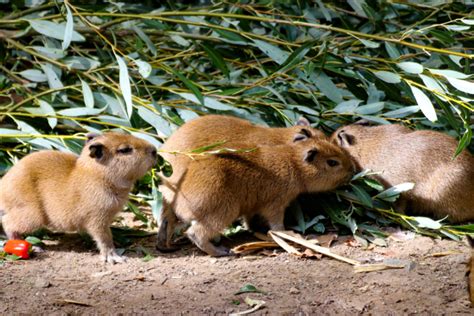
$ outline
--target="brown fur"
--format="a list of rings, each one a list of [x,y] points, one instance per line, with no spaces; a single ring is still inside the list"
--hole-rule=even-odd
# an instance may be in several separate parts
[[[102,135],[93,135],[87,142],[79,157],[73,154],[54,151],[40,151],[26,156],[10,169],[0,182],[0,207],[5,213],[2,219],[4,229],[9,239],[17,239],[23,234],[45,227],[60,231],[75,231],[86,230],[96,242],[102,256],[108,262],[119,262],[123,259],[115,253],[110,226],[115,215],[122,209],[134,182],[144,175],[154,164],[156,159],[156,148],[145,141],[129,135],[109,132]],[[131,149],[131,152],[122,152]]]
[[[230,153],[201,157],[190,162],[178,185],[169,183],[165,177],[161,188],[164,208],[175,212],[178,217],[186,223],[191,223],[186,235],[202,250],[213,256],[228,255],[228,249],[216,247],[209,241],[238,218],[243,216],[249,218],[257,214],[267,221],[271,229],[278,230],[284,229],[283,223],[285,207],[301,193],[328,191],[349,180],[354,168],[350,159],[345,151],[325,140],[309,139],[297,143],[269,146],[260,146],[252,153]],[[247,144],[235,144],[242,149]]]
[[[467,239],[470,247],[471,249],[471,256],[468,262],[467,267],[467,274],[466,272],[467,279],[469,296],[471,303],[472,306],[474,306],[474,242],[473,238],[468,235],[467,234]]]
[[[375,177],[387,187],[406,182],[415,182],[415,188],[402,194],[397,206],[399,211],[409,210],[415,213],[433,215],[438,218],[449,216],[448,220],[452,222],[461,222],[474,220],[474,157],[465,149],[456,159],[452,159],[457,147],[457,142],[454,138],[439,132],[425,130],[413,131],[400,125],[387,125],[370,127],[357,125],[350,125],[339,129],[330,138],[343,147],[350,153],[359,169],[368,169],[382,173]]]
[[[248,121],[230,116],[218,115],[207,115],[198,118],[186,123],[168,138],[161,148],[164,151],[179,151],[184,152],[201,147],[225,141],[221,147],[234,148],[241,146],[248,148],[266,145],[289,144],[303,140],[307,138],[323,139],[327,139],[326,135],[320,131],[310,127],[309,123],[306,119],[302,118],[298,121],[296,126],[285,128],[271,128],[252,124]],[[158,239],[157,248],[163,251],[176,249],[171,246],[171,238],[177,222],[176,216],[168,209],[164,209],[158,222]],[[172,185],[178,185],[186,172],[189,164],[192,160],[184,155],[178,155],[162,153],[162,156],[173,166],[173,175],[165,180]]]

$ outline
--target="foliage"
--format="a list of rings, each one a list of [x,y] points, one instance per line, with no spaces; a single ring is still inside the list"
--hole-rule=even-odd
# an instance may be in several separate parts
[[[223,113],[245,118],[255,123],[276,126],[289,126],[302,114],[328,134],[339,126],[363,118],[382,124],[401,123],[411,127],[444,131],[460,139],[458,152],[469,146],[472,139],[472,121],[474,82],[470,82],[474,17],[468,16],[472,8],[465,4],[440,2],[422,5],[404,1],[365,0],[344,2],[264,0],[259,1],[221,2],[197,1],[193,4],[143,2],[63,1],[29,1],[33,7],[24,7],[24,2],[11,0],[0,3],[0,172],[4,172],[14,161],[32,150],[48,148],[79,152],[85,132],[119,128],[152,142],[157,146],[179,126],[188,120],[207,113]],[[325,210],[335,222],[357,229],[352,213],[397,222],[427,232],[416,220],[379,208],[370,193],[375,184],[365,182],[329,198]],[[150,201],[156,215],[159,193],[149,178],[138,198]],[[448,234],[460,232],[450,226]],[[313,223],[322,230],[319,218]]]

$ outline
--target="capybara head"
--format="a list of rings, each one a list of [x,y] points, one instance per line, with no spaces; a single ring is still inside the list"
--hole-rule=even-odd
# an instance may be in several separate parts
[[[301,160],[301,169],[304,176],[307,192],[319,192],[331,190],[339,186],[348,182],[351,178],[355,170],[354,165],[348,153],[342,148],[326,140],[310,140],[295,144]]]
[[[128,134],[113,132],[108,132],[101,135],[95,134],[88,134],[85,146],[79,158],[82,163],[91,163],[101,166],[110,171],[110,176],[119,179],[134,181],[142,177],[156,163],[157,153],[156,147],[146,141]]]

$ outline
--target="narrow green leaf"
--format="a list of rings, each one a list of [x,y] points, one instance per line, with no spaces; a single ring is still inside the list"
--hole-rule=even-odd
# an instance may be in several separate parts
[[[292,53],[283,63],[278,71],[280,72],[284,72],[300,62],[301,62],[306,55],[311,49],[315,44],[315,43],[316,42],[312,41],[301,46]]]
[[[42,71],[35,69],[29,69],[19,72],[18,74],[28,80],[35,82],[44,82],[48,80],[48,78]]]
[[[357,108],[362,101],[363,100],[354,99],[352,100],[350,100],[339,103],[333,110],[334,111],[338,113],[354,113]]]
[[[414,183],[410,183],[406,182],[408,183],[404,183],[396,185],[374,196],[381,199],[385,199],[390,198],[394,196],[398,196],[400,193],[413,189],[415,185]]]
[[[244,293],[265,293],[264,291],[257,289],[254,285],[250,284],[246,284],[235,293],[234,294],[236,295]]]
[[[437,121],[437,115],[434,107],[430,100],[421,90],[416,87],[412,86],[410,86],[411,89],[417,103],[423,113],[429,120],[433,122]]]
[[[466,130],[460,140],[455,153],[453,157],[457,157],[470,143],[472,139],[473,134],[472,129],[467,126]]]
[[[47,102],[42,100],[38,100],[39,105],[41,110],[43,114],[48,115],[52,115],[52,116],[56,115],[54,108],[48,103]],[[56,127],[57,123],[57,118],[53,117],[52,117],[47,118],[47,119],[49,126],[53,129]]]
[[[441,228],[442,226],[439,221],[435,221],[430,218],[426,217],[413,217],[413,219],[417,222],[419,227],[422,228],[427,228],[437,230]]]
[[[62,49],[63,51],[67,49],[71,43],[73,30],[74,22],[72,13],[68,5],[66,3],[65,6],[67,11],[66,20],[66,24],[64,32],[64,39],[62,45]]]
[[[56,73],[53,69],[52,65],[48,63],[40,63],[40,65],[47,78],[49,86],[52,89],[60,89],[64,87],[64,86]]]
[[[290,55],[288,52],[282,50],[278,47],[267,42],[266,42],[259,40],[253,39],[254,42],[256,47],[258,48],[265,54],[278,64],[281,65],[287,60]]]
[[[119,67],[119,82],[121,90],[126,106],[127,113],[129,118],[132,116],[133,108],[131,89],[130,80],[126,63],[124,61],[120,56],[116,55],[116,57]]]
[[[64,24],[60,24],[53,22],[45,20],[27,20],[35,31],[46,36],[60,40],[64,40],[66,25]],[[83,42],[86,39],[81,35],[73,30],[71,37],[71,41]]]
[[[75,117],[82,116],[94,116],[99,114],[105,110],[105,108],[106,107],[97,109],[97,108],[80,107],[78,108],[70,108],[58,111],[56,112],[60,115],[65,116]]]
[[[94,99],[92,91],[90,87],[86,82],[81,79],[81,83],[83,95],[84,103],[87,108],[93,108],[94,106]]]
[[[351,184],[351,189],[352,187],[353,191],[361,203],[365,206],[372,208],[373,206],[372,198],[371,197],[364,189],[357,185],[353,184]]]
[[[215,49],[211,46],[207,44],[203,43],[201,45],[206,52],[212,62],[216,68],[220,69],[225,76],[229,78],[229,70],[222,56],[219,52],[219,51]]]
[[[141,28],[136,25],[133,25],[132,28],[139,37],[140,39],[144,41],[150,51],[153,55],[154,56],[156,56],[158,52],[156,47],[149,37],[148,36]]]
[[[399,62],[401,63],[397,63],[397,66],[404,71],[408,73],[416,74],[420,74],[423,72],[424,68],[421,64],[413,62]]]
[[[150,110],[143,107],[138,108],[138,113],[140,117],[154,127],[159,135],[162,136],[169,136],[171,133],[171,128],[169,122]]]
[[[377,71],[373,73],[375,74],[374,75],[380,79],[388,83],[400,83],[401,81],[401,77],[397,74],[392,72],[384,71]]]
[[[436,74],[442,76],[446,78],[465,79],[469,78],[470,76],[460,72],[452,70],[447,70],[431,69],[432,68],[429,69],[431,73]]]
[[[357,109],[355,109],[355,113],[363,115],[368,115],[377,113],[383,110],[385,105],[385,102],[375,102],[373,103],[357,107]]]
[[[199,101],[200,105],[204,105],[204,100],[203,96],[197,87],[194,83],[179,72],[178,71],[171,68],[170,67],[171,72],[176,76],[184,83],[186,87],[191,90]]]
[[[32,48],[40,54],[52,59],[59,59],[64,57],[65,56],[65,52],[63,50],[49,47],[37,46],[31,46],[31,48]]]
[[[470,94],[474,94],[474,83],[469,81],[458,79],[450,77],[446,77],[446,78],[451,85],[460,91]]]

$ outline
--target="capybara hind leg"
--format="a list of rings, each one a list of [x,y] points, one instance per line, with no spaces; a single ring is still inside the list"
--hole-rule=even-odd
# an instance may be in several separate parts
[[[36,230],[46,225],[40,216],[35,215],[39,211],[33,210],[29,211],[28,209],[12,209],[6,214],[2,218],[2,225],[8,239],[21,239],[22,235]]]
[[[224,247],[217,247],[210,242],[211,238],[218,234],[218,232],[214,231],[209,227],[207,227],[201,223],[196,221],[193,221],[190,227],[187,229],[186,233],[189,239],[194,242],[195,245],[208,254],[215,257],[232,255],[229,249]]]
[[[163,206],[162,213],[159,220],[159,224],[156,248],[163,252],[169,252],[174,251],[178,249],[178,247],[175,247],[172,243],[173,234],[177,224],[177,218],[172,209],[170,205],[165,201],[163,201]]]
[[[109,226],[105,226],[93,225],[88,227],[87,226],[87,231],[95,241],[102,257],[103,261],[110,263],[120,263],[125,261],[125,258],[118,255],[115,250],[113,242],[112,234]]]
[[[274,231],[278,231],[285,230],[284,223],[284,215],[285,213],[283,208],[282,210],[280,205],[279,207],[271,207],[261,210],[260,216],[261,215],[268,223],[269,229]]]

